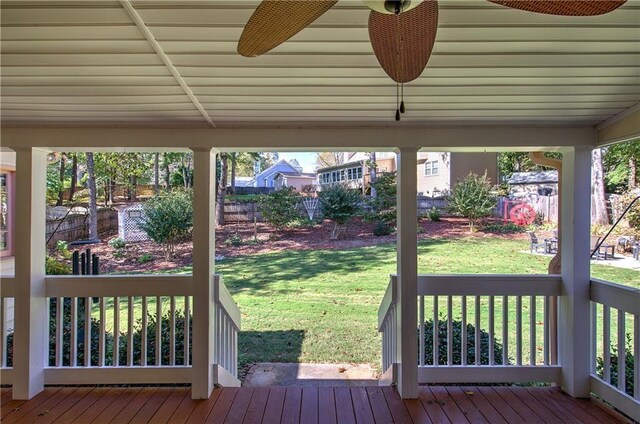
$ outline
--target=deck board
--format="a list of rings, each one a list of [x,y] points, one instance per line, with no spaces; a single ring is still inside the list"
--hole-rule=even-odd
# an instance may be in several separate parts
[[[154,423],[290,423],[317,424],[347,423],[366,424],[389,423],[520,423],[524,422],[593,424],[626,423],[630,422],[598,401],[572,398],[555,387],[420,386],[418,399],[402,400],[394,387],[316,387],[216,388],[208,399],[192,400],[188,387],[49,387],[29,401],[6,400],[7,390],[3,391],[5,403],[1,406],[2,423]]]

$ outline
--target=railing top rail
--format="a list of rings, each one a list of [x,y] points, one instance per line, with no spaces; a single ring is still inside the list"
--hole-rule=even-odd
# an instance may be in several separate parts
[[[192,275],[130,275],[126,276],[108,275],[98,276],[50,276],[45,279],[46,297],[89,297],[142,296],[193,296]]]
[[[607,281],[594,278],[591,278],[590,291],[590,299],[595,302],[603,304],[634,315],[640,315],[640,290],[632,287],[625,286]]]
[[[378,323],[379,331],[382,327],[382,325],[390,308],[393,304],[396,298],[397,292],[397,279],[395,275],[392,275],[378,310]]]
[[[241,327],[241,313],[237,305],[234,301],[232,296],[225,285],[222,280],[222,276],[218,274],[214,274],[215,282],[215,301],[222,307],[234,324],[237,330],[239,331]]]
[[[492,295],[501,296],[505,295],[514,296],[525,296],[529,295],[544,296],[555,296],[560,295],[561,285],[561,275],[531,274],[457,274],[446,275],[434,274],[423,274],[418,276],[418,295],[474,295],[483,296]]]

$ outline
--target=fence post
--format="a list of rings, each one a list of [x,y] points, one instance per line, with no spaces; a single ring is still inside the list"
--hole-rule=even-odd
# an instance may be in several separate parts
[[[15,238],[15,313],[13,399],[30,399],[44,389],[44,367],[48,360],[47,311],[45,292],[45,232],[46,210],[45,206],[46,188],[47,151],[36,149],[16,149],[16,206],[15,231],[19,236]]]
[[[215,224],[215,206],[216,202],[215,187],[216,164],[215,155],[209,148],[191,148],[194,152],[194,188],[193,207],[193,267],[192,280],[194,301],[192,340],[193,345],[192,358],[192,399],[207,399],[212,392],[215,383],[213,369],[215,361],[215,341],[216,313],[214,299]]]

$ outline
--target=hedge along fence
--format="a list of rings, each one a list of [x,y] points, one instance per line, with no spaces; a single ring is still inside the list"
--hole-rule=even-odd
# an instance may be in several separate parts
[[[57,241],[63,240],[69,242],[88,239],[89,235],[88,227],[89,225],[89,216],[85,214],[70,214],[60,223],[61,219],[48,219],[46,222],[46,241],[53,234],[47,246],[51,248],[55,247]],[[98,209],[98,232],[100,236],[108,236],[117,234],[118,228],[118,214],[116,210],[112,209]]]

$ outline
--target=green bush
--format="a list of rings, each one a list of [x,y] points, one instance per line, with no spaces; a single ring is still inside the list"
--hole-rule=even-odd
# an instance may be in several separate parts
[[[393,232],[393,228],[387,223],[383,221],[378,221],[375,225],[373,231],[374,236],[378,237],[383,236],[389,235]]]
[[[56,242],[56,249],[65,259],[69,259],[72,257],[72,253],[69,251],[67,242],[62,240],[60,240]]]
[[[438,319],[438,336],[439,340],[438,349],[438,364],[447,364],[448,348],[447,341],[448,327],[448,321],[445,319]],[[453,365],[461,365],[462,329],[462,322],[458,320],[452,320],[453,338]],[[433,320],[429,320],[424,323],[425,352],[425,356],[424,360],[427,365],[433,365]],[[467,364],[476,364],[475,351],[475,326],[471,324],[467,324],[467,344],[465,348]],[[480,336],[480,352],[481,356],[478,362],[482,365],[489,365],[489,333],[481,329]],[[495,364],[502,365],[503,346],[494,337],[494,360]]]
[[[360,202],[362,198],[359,192],[352,190],[341,184],[336,184],[322,190],[319,194],[321,208],[324,217],[334,222],[334,226],[332,230],[331,239],[337,239],[339,235],[349,220],[358,214]]]
[[[430,220],[435,222],[440,220],[441,219],[439,210],[434,206],[428,212],[428,216]]]
[[[498,202],[492,192],[492,187],[486,174],[480,176],[470,173],[465,179],[457,183],[448,197],[448,208],[450,212],[468,219],[470,232],[475,231],[475,225],[478,219],[490,215]]]
[[[173,256],[174,248],[176,243],[188,235],[193,225],[193,217],[192,192],[189,190],[177,189],[166,194],[160,195],[156,195],[143,204],[143,216],[139,223],[140,228],[145,231],[150,238],[157,243],[161,244],[167,260]]]
[[[138,258],[138,262],[141,264],[143,264],[149,262],[153,260],[153,256],[149,254],[143,254]]]
[[[46,275],[70,275],[72,272],[72,268],[68,264],[58,261],[54,258],[47,256],[45,262],[45,271]]]
[[[170,310],[161,317],[160,347],[161,357],[161,364],[156,364],[156,316],[148,313],[147,324],[147,364],[152,366],[157,365],[170,365],[170,331],[168,331],[171,321]],[[70,347],[71,331],[71,298],[64,298],[63,328],[62,335],[63,344],[61,361],[63,366],[71,366],[71,351]],[[85,299],[80,297],[77,301],[77,352],[76,359],[78,365],[84,364],[85,328]],[[184,365],[184,332],[185,320],[183,311],[175,311],[175,365]],[[49,341],[49,366],[55,366],[56,340],[56,316],[57,300],[53,297],[50,301]],[[98,320],[91,318],[91,366],[99,366],[99,333],[100,325]],[[142,322],[139,320],[135,323],[133,337],[133,365],[141,365]],[[114,336],[113,332],[105,332],[105,366],[113,366]],[[126,334],[120,333],[118,337],[118,365],[127,365],[127,348],[128,338]],[[13,331],[7,335],[7,366],[11,367],[13,363]],[[189,352],[192,352],[192,319],[190,314],[189,325]]]
[[[396,173],[383,173],[377,176],[376,180],[370,184],[376,190],[376,197],[371,197],[367,202],[373,211],[372,215],[373,221],[383,221],[394,227],[397,214],[397,192]]]
[[[234,247],[240,246],[244,243],[242,239],[238,234],[234,234],[227,239],[225,240],[225,244],[231,246],[236,246]]]
[[[114,237],[108,241],[108,245],[112,248],[117,250],[126,248],[126,244],[125,242],[122,238],[118,237]]]
[[[631,341],[631,334],[627,333],[626,335],[625,352],[625,391],[629,396],[633,396],[634,388],[634,378],[633,374],[634,368],[634,362],[633,349]],[[617,386],[619,377],[618,366],[618,352],[617,345],[611,344],[611,352],[610,369],[611,379],[610,384]],[[598,375],[602,378],[604,378],[604,360],[602,357],[598,357],[596,363],[596,370]]]
[[[277,233],[283,230],[290,223],[299,218],[299,213],[297,209],[299,202],[299,196],[295,191],[293,187],[287,187],[274,191],[266,195],[259,195],[258,202],[263,219],[274,227]]]
[[[505,223],[488,224],[483,226],[482,229],[483,232],[494,233],[506,234],[517,233],[521,233],[527,231],[527,228],[516,224],[511,222]]]

